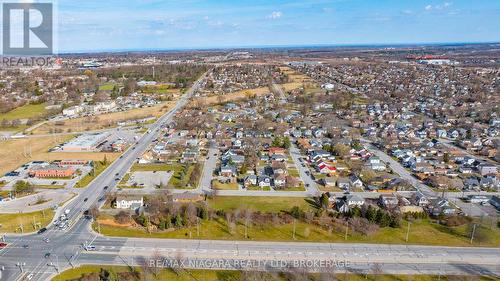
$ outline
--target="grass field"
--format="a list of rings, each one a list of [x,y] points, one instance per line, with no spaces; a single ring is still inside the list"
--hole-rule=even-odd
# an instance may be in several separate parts
[[[3,141],[0,147],[0,159],[2,159],[0,167],[0,176],[19,167],[19,166],[31,161],[37,160],[46,161],[76,159],[100,161],[106,156],[110,162],[119,157],[120,153],[115,153],[85,152],[81,153],[61,152],[48,152],[48,150],[56,145],[69,140],[73,138],[73,135],[65,135],[66,136],[28,138]],[[31,147],[31,157],[24,154],[24,151],[28,151]]]
[[[35,232],[39,228],[34,228],[33,222],[40,223],[40,227],[44,227],[49,224],[53,217],[54,213],[52,209],[48,209],[42,211],[30,213],[14,214],[0,214],[0,225],[2,225],[0,228],[0,233],[20,233],[19,226],[22,224],[24,228],[24,233]]]
[[[224,184],[226,183],[221,183],[217,180],[213,180],[212,182],[212,186],[214,189],[223,190],[238,190],[238,184],[236,183],[230,183]]]
[[[60,130],[63,132],[86,131],[102,129],[116,127],[119,121],[133,119],[139,119],[152,116],[157,117],[161,116],[174,106],[174,102],[167,102],[155,106],[135,109],[121,112],[102,114],[90,119],[85,117],[66,120],[61,123],[53,122],[49,122],[39,127],[33,131],[33,134],[46,134],[51,132],[51,130]]]
[[[202,102],[208,105],[214,104],[218,104],[221,100],[223,102],[236,101],[245,99],[249,96],[247,95],[252,95],[259,96],[264,95],[270,93],[270,91],[268,87],[259,87],[261,88],[248,89],[234,92],[225,94],[225,95],[220,96],[216,96],[204,97],[199,98]]]
[[[54,160],[58,159],[53,154],[48,152],[48,149],[64,141],[70,140],[73,136],[64,136],[55,138],[51,137],[29,138],[3,141],[0,147],[0,158],[2,162],[0,166],[0,174],[4,174],[9,171],[16,169],[21,165],[34,160]],[[30,146],[31,147],[32,158],[24,156],[24,151],[29,150]],[[68,158],[73,160],[74,158]]]
[[[112,225],[101,224],[101,231],[103,235],[133,237],[172,238],[188,238],[233,240],[248,240],[244,236],[244,225],[238,224],[234,232],[230,232],[224,220],[219,218],[211,221],[203,221],[200,236],[197,236],[196,226],[168,231],[148,233],[143,228],[123,227]],[[400,228],[382,228],[374,234],[369,236],[364,236],[358,233],[349,233],[346,241],[344,229],[338,230],[327,230],[316,225],[298,221],[296,225],[296,241],[336,242],[353,242],[399,244],[406,244],[407,222],[403,221]],[[289,210],[296,205],[305,211],[315,211],[314,207],[308,202],[302,198],[282,197],[278,198],[264,197],[216,197],[208,200],[209,207],[218,210],[247,210],[276,213]],[[418,220],[411,223],[408,244],[455,246],[470,246],[470,235],[466,226],[454,227],[446,227],[427,220]],[[249,229],[250,236],[249,240],[263,241],[292,241],[293,224],[277,224],[269,223],[262,225],[252,225]],[[476,241],[472,246],[500,246],[500,228],[482,227],[483,242]]]
[[[150,274],[145,279],[141,268],[132,268],[124,266],[109,266],[87,265],[68,270],[63,272],[59,275],[52,279],[52,281],[65,281],[77,279],[82,277],[86,274],[99,273],[101,269],[112,270],[117,273],[131,272],[132,269],[140,275],[136,280],[162,281],[166,280],[173,281],[190,281],[194,280],[211,281],[226,281],[249,280],[255,279],[244,279],[242,272],[233,270],[228,271],[216,270],[184,270],[176,272],[169,269],[162,269],[156,277]],[[367,276],[359,274],[343,274],[340,272],[336,274],[337,279],[331,279],[332,281],[336,280],[353,281],[403,281],[407,280],[418,281],[431,281],[439,279],[443,281],[460,280],[475,280],[480,281],[495,280],[485,277],[474,277],[474,279],[462,279],[458,277],[435,276],[423,275],[414,276],[406,275],[402,276],[388,275],[369,275]],[[268,275],[261,280],[290,281],[284,274],[276,274],[274,275]],[[326,280],[320,279],[318,274],[313,274],[314,279],[308,280]]]
[[[24,119],[37,118],[41,117],[48,112],[45,108],[47,104],[43,103],[41,104],[33,104],[35,105],[30,104],[19,107],[13,110],[3,114],[0,114],[0,120],[6,119],[7,120]]]
[[[142,227],[120,227],[115,224],[113,225],[100,224],[101,234],[110,236],[160,238],[181,238],[204,239],[233,240],[276,241],[331,242],[353,242],[391,244],[405,244],[406,229],[405,224],[400,228],[392,228],[388,227],[380,229],[377,233],[370,236],[365,236],[355,233],[349,233],[346,241],[344,230],[339,231],[323,229],[317,226],[300,221],[296,222],[296,230],[295,239],[293,239],[293,224],[277,224],[269,223],[262,225],[251,225],[248,229],[249,238],[245,238],[245,226],[240,223],[231,231],[224,220],[219,218],[209,221],[202,221],[200,229],[200,235],[198,236],[196,226],[166,231],[161,231],[149,233]],[[465,227],[446,228],[425,220],[412,223],[408,244],[454,246],[491,246],[496,247],[500,246],[500,239],[499,230],[487,230],[488,242],[470,244],[470,239]]]
[[[227,210],[242,209],[242,208],[254,211],[269,212],[274,212],[287,211],[296,206],[304,210],[313,210],[312,206],[303,198],[287,197],[282,197],[276,198],[272,197],[230,196],[226,196],[222,197],[216,197],[208,200],[210,208]]]
[[[113,83],[105,83],[99,86],[99,88],[100,91],[112,91],[115,85],[119,88],[120,86],[121,88],[121,84]]]

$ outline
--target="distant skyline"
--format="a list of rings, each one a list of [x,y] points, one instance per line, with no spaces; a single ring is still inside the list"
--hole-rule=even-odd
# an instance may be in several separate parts
[[[500,42],[500,1],[488,0],[481,1],[385,0],[326,0],[290,1],[254,0],[230,1],[226,0],[210,1],[186,0],[182,1],[160,0],[116,0],[106,1],[88,0],[84,1],[58,0],[58,53],[128,50],[159,50],[281,46],[395,44],[404,44]]]

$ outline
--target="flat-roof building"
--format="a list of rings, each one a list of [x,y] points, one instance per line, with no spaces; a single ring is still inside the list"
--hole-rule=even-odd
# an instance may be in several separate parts
[[[84,134],[77,137],[62,145],[60,150],[67,152],[79,152],[94,151],[98,151],[98,147],[108,138],[110,134],[106,132],[101,133],[89,134]]]

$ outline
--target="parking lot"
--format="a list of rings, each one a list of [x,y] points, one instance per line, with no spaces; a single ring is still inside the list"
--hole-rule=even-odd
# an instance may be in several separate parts
[[[131,173],[130,178],[127,183],[128,186],[138,186],[142,187],[142,192],[148,192],[153,191],[161,184],[166,186],[170,179],[173,173],[164,171],[140,171]]]
[[[56,186],[60,185],[62,187],[68,186],[70,184],[75,183],[81,178],[88,174],[93,168],[89,165],[72,165],[71,167],[75,170],[79,171],[73,178],[69,179],[61,178],[63,179],[51,178],[39,178],[33,177],[29,175],[29,170],[36,166],[43,165],[47,165],[50,163],[43,161],[33,161],[25,164],[21,166],[17,169],[8,173],[4,176],[0,178],[0,181],[4,181],[7,183],[3,190],[11,190],[16,182],[21,180],[26,181],[36,186]]]

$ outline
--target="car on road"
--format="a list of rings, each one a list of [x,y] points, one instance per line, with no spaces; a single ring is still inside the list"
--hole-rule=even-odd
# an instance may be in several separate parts
[[[93,251],[97,248],[94,246],[85,246],[84,250],[85,249],[87,251]]]
[[[308,187],[311,185],[309,184],[304,185],[307,187]]]
[[[40,231],[39,229],[37,233],[40,234],[41,234],[47,231],[47,228],[43,227],[45,228],[41,228]]]
[[[119,178],[115,178],[115,181],[119,181],[120,179]]]
[[[50,239],[49,238],[45,238],[44,241],[45,243],[49,243],[50,241]]]
[[[104,188],[104,190],[108,189],[109,186],[104,186],[103,190]]]
[[[23,245],[24,250],[25,249],[28,249],[30,247],[28,246],[30,245],[27,244]]]
[[[32,274],[31,272],[30,274],[26,276],[26,280],[32,280],[34,276],[33,272]]]
[[[118,176],[119,174],[120,173],[116,173],[115,176]]]
[[[0,243],[0,249],[5,248],[7,245],[7,243],[1,242]]]
[[[86,198],[82,201],[87,202],[88,200],[88,198]]]
[[[56,185],[57,183],[57,181],[54,181],[50,184],[52,185]]]
[[[45,258],[49,258],[51,255],[51,253],[47,253],[44,255]]]
[[[98,200],[98,202],[101,202],[105,200],[105,197],[100,197]]]

